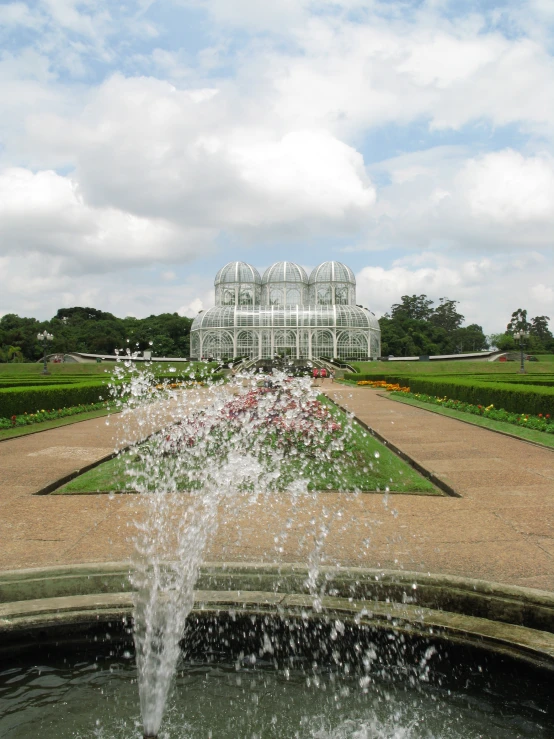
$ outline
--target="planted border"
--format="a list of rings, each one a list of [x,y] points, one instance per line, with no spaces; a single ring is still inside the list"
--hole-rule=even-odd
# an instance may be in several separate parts
[[[442,396],[479,406],[492,406],[509,412],[539,415],[554,414],[554,387],[549,387],[534,385],[511,384],[498,382],[477,382],[473,380],[455,380],[418,378],[412,377],[408,380],[411,393],[422,393],[435,396]]]
[[[65,407],[93,404],[107,398],[109,392],[106,385],[96,382],[85,383],[27,387],[16,387],[0,389],[0,417],[9,418],[27,413],[55,409],[61,409]]]

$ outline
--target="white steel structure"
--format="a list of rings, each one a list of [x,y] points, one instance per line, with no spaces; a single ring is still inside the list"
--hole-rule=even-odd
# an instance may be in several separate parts
[[[367,309],[356,305],[356,290],[354,273],[347,266],[335,261],[328,261],[315,268],[309,278],[301,267],[291,262],[279,262],[269,267],[261,277],[255,268],[243,262],[230,262],[218,272],[215,279],[216,306],[198,314],[191,327],[191,356],[197,358],[229,359],[234,357],[245,356],[255,359],[272,359],[278,355],[298,359],[330,358],[353,359],[377,358],[380,354],[380,328],[376,317]]]

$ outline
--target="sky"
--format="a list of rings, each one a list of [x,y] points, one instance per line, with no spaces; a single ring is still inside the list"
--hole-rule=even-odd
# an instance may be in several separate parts
[[[503,331],[513,310],[525,307],[530,315],[554,316],[554,4],[551,0],[275,0],[121,0],[39,0],[31,2],[0,1],[0,312],[49,319],[59,308],[79,305],[137,317],[173,311],[192,317],[213,304],[213,279],[218,269],[231,260],[244,260],[263,270],[277,260],[296,261],[308,271],[329,258],[347,263],[357,275],[358,301],[380,316],[407,293],[457,300],[467,323],[479,323],[487,333]]]

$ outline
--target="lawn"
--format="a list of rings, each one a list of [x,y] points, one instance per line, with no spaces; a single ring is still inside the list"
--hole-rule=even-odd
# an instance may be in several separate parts
[[[105,374],[106,370],[109,374],[113,370],[117,363],[113,361],[97,363],[47,363],[48,371],[51,376],[72,375],[81,377],[87,375],[96,376]],[[16,376],[20,377],[33,376],[41,376],[44,365],[40,362],[18,363],[0,363],[0,378],[7,376]],[[202,368],[212,369],[217,363],[209,363],[197,361],[175,362],[151,363],[150,368],[154,373],[167,374],[174,368],[178,372],[188,373],[192,370],[196,371]],[[137,363],[138,367],[143,363]]]
[[[60,427],[113,414],[113,409],[102,408],[104,409],[89,411],[62,418],[42,422],[25,426],[4,429],[0,429],[0,441],[11,439]]]
[[[340,453],[331,454],[329,459],[299,457],[292,454],[286,455],[282,462],[276,488],[284,488],[301,474],[307,480],[309,490],[384,492],[387,488],[393,493],[435,495],[442,495],[441,491],[377,440],[356,422],[350,423],[345,413],[329,402],[328,407],[333,420],[349,428],[344,448]],[[132,492],[132,478],[127,471],[130,465],[135,475],[140,475],[151,466],[143,458],[144,452],[139,448],[108,461],[76,478],[57,490],[52,494],[86,494]],[[178,478],[177,489],[189,490],[200,485],[201,473],[206,465],[206,459],[197,476],[189,474],[192,467]],[[160,470],[148,486],[153,492],[156,487],[156,481],[164,477],[176,462],[170,457],[159,460]],[[216,458],[221,459],[221,451]]]
[[[469,361],[463,360],[445,360],[424,362],[416,361],[393,361],[355,362],[351,364],[360,374],[388,374],[392,375],[441,374],[457,375],[476,374],[510,374],[517,373],[519,369],[519,362],[491,362],[484,360]],[[537,355],[538,362],[525,362],[525,369],[528,374],[552,373],[554,369],[554,355]]]

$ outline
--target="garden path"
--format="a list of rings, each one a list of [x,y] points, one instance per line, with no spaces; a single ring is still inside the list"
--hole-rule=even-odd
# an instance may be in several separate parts
[[[436,497],[366,494],[321,493],[292,502],[288,495],[278,495],[271,501],[234,501],[221,512],[220,527],[206,554],[206,560],[217,561],[305,562],[313,550],[313,519],[326,520],[328,531],[322,550],[322,563],[390,568],[464,576],[554,591],[554,452],[413,407],[394,402],[370,388],[347,388],[325,382],[322,390],[419,463],[449,484],[463,497]],[[122,434],[120,417],[95,419],[0,443],[0,570],[61,564],[128,560],[133,549],[129,540],[137,495],[36,496],[36,492],[57,479],[112,452],[115,436],[123,446],[135,437],[140,438],[172,416],[172,404],[159,407],[157,417],[149,422],[137,415],[130,433]],[[187,503],[185,494],[175,506]]]

